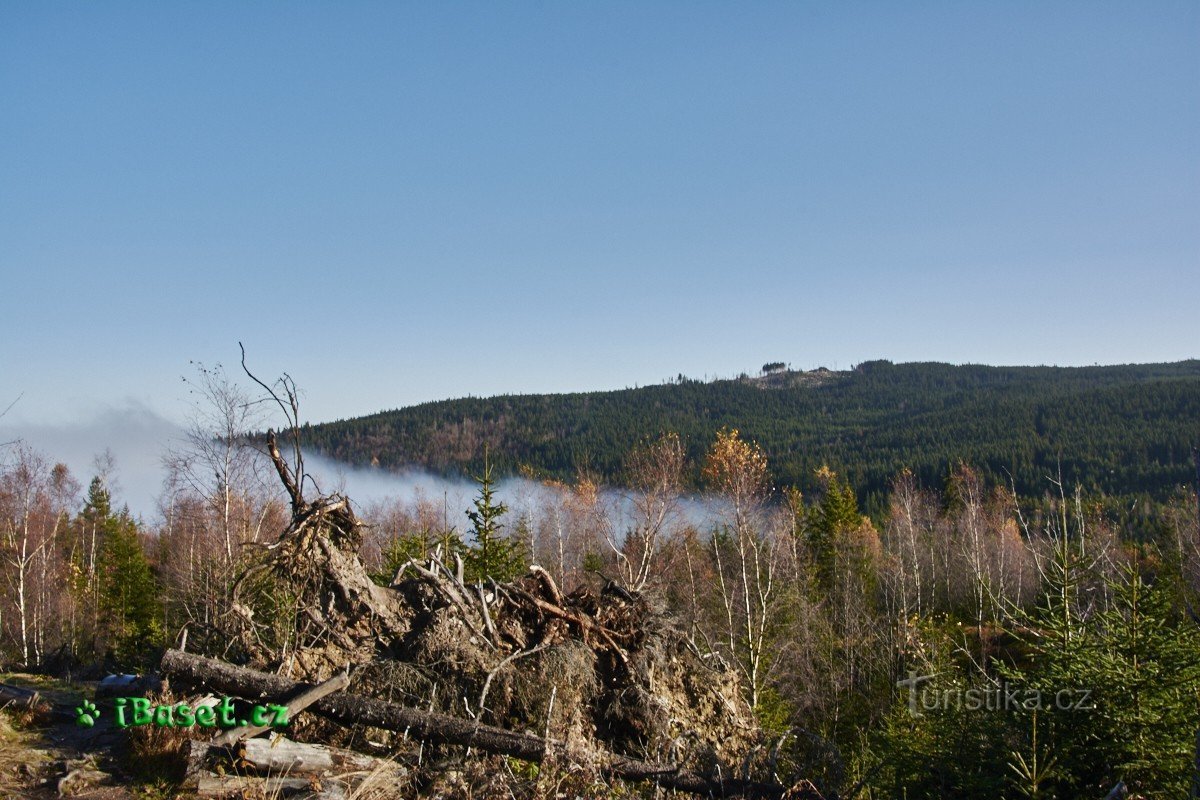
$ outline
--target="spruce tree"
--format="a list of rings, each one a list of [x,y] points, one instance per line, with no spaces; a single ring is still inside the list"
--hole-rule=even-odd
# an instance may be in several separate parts
[[[863,524],[854,489],[833,471],[824,466],[818,473],[818,477],[825,485],[825,492],[810,523],[808,531],[808,545],[815,563],[818,582],[824,592],[831,591],[838,568],[839,556],[846,554],[848,536]]]
[[[474,478],[480,485],[480,493],[474,502],[475,510],[465,512],[472,524],[471,531],[475,543],[465,556],[465,577],[470,582],[481,581],[489,578],[499,581],[511,580],[523,572],[526,567],[524,558],[518,543],[502,535],[500,519],[509,510],[505,504],[496,502],[494,484],[488,452],[485,447],[483,475]]]
[[[1185,795],[1191,784],[1196,729],[1200,726],[1200,639],[1193,621],[1181,619],[1173,612],[1170,589],[1161,581],[1149,586],[1135,567],[1130,567],[1115,591],[1113,606],[1100,614],[1097,623],[1102,632],[1104,646],[1089,666],[1096,683],[1098,722],[1109,735],[1100,737],[1098,750],[1115,777],[1146,797],[1176,797]]]
[[[139,538],[136,522],[124,511],[110,516],[107,534],[98,558],[100,582],[100,607],[103,614],[102,628],[107,634],[107,657],[119,667],[147,665],[158,657],[154,650],[161,644],[162,632],[157,584]]]
[[[161,643],[162,629],[160,618],[159,590],[139,537],[137,524],[126,509],[114,513],[112,508],[111,495],[99,476],[90,483],[87,500],[75,522],[83,544],[77,554],[75,590],[89,612],[91,651],[84,656],[106,660],[113,667],[138,667],[152,662],[158,656],[153,650]]]
[[[1042,701],[1045,745],[1059,766],[1056,785],[1062,795],[1103,793],[1122,780],[1132,792],[1148,798],[1184,796],[1192,782],[1195,733],[1200,723],[1200,634],[1192,621],[1180,619],[1172,607],[1169,586],[1145,583],[1136,565],[1126,567],[1121,578],[1112,582],[1113,604],[1086,617],[1076,604],[1082,566],[1064,546],[1052,565],[1046,603],[1028,619],[1025,638],[1032,650],[1029,666],[1019,669],[1001,666],[999,671],[1019,688],[1038,690]]]

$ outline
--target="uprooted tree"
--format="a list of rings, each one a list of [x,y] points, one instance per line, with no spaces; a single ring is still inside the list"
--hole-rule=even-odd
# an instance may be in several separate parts
[[[548,573],[536,565],[514,581],[468,580],[461,555],[436,552],[427,561],[405,563],[386,587],[373,582],[358,554],[363,528],[345,495],[316,493],[315,500],[304,499],[305,479],[292,425],[292,464],[282,455],[275,432],[266,435],[267,451],[291,503],[291,522],[241,574],[233,587],[232,640],[222,656],[245,665],[241,667],[172,650],[162,667],[176,681],[250,698],[287,697],[302,684],[317,684],[350,667],[347,691],[322,699],[292,727],[292,736],[348,747],[367,741],[398,753],[419,741],[457,758],[482,752],[582,768],[601,778],[652,780],[666,787],[703,794],[781,797],[785,788],[774,773],[774,756],[741,692],[738,673],[716,655],[700,653],[651,599],[615,584],[583,587],[565,596]],[[295,421],[295,397],[289,385],[284,409]],[[791,797],[818,796],[794,787]]]

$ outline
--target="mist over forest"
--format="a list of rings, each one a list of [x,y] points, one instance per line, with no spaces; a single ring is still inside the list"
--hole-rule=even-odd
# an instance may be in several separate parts
[[[1176,800],[1200,800],[1200,352],[1200,5],[1194,0],[1010,3],[634,2],[44,3],[0,1],[0,463],[0,798],[114,800]]]
[[[626,392],[445,401],[324,425],[303,425],[294,382],[257,383],[202,365],[189,378],[193,416],[178,426],[135,404],[74,426],[27,428],[0,451],[1,660],[6,669],[83,677],[174,668],[172,643],[239,663],[283,667],[298,655],[338,645],[325,659],[400,658],[472,692],[508,663],[461,639],[460,667],[445,673],[436,630],[405,627],[413,652],[398,657],[389,618],[411,614],[413,580],[438,587],[467,628],[492,627],[484,586],[536,614],[541,607],[591,630],[579,615],[615,603],[628,615],[711,665],[680,667],[679,679],[716,667],[728,709],[755,741],[775,741],[770,777],[747,755],[767,796],[800,778],[826,799],[863,787],[924,797],[985,796],[990,787],[1096,797],[1123,783],[1148,797],[1172,797],[1192,784],[1194,733],[1200,726],[1200,520],[1192,445],[1200,434],[1200,361],[1076,370],[866,363],[849,372],[794,372],[769,363],[758,375],[708,383],[684,379]],[[551,710],[527,705],[516,671],[488,724]],[[1071,707],[992,708],[991,700],[1019,690],[1023,696],[1077,698]],[[633,717],[596,729],[591,747],[626,752]],[[365,607],[316,609],[364,581],[376,586]],[[458,714],[454,697],[438,699],[435,682],[415,694],[431,713]],[[634,658],[607,631],[591,658]],[[701,739],[733,723],[721,713],[690,724]],[[581,694],[559,713],[602,714]],[[626,671],[620,680],[653,692],[653,678]],[[547,640],[510,657],[550,658]],[[695,704],[679,687],[656,702]],[[646,722],[645,743],[674,730]],[[480,598],[482,612],[472,612],[462,594]],[[277,570],[284,584],[257,582]]]

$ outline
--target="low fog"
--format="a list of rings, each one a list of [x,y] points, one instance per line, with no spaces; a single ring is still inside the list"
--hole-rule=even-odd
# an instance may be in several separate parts
[[[144,405],[130,400],[125,405],[106,409],[87,419],[56,425],[4,424],[0,420],[0,444],[5,444],[0,458],[12,458],[16,448],[24,444],[41,454],[50,463],[65,463],[84,490],[92,477],[103,472],[117,508],[127,504],[132,515],[152,525],[162,520],[159,504],[168,472],[164,462],[169,450],[186,446],[186,430]],[[374,468],[356,468],[310,452],[305,454],[305,469],[311,478],[305,489],[345,493],[360,512],[395,500],[407,504],[423,501],[442,506],[447,521],[461,530],[466,527],[465,511],[471,508],[479,486],[469,479],[450,479],[416,468],[393,472]],[[509,507],[513,519],[543,502],[553,490],[540,482],[510,477],[497,482],[496,496]],[[708,497],[692,497],[681,500],[678,510],[684,521],[702,527],[718,511]],[[627,493],[607,488],[601,494],[616,529],[630,509]]]

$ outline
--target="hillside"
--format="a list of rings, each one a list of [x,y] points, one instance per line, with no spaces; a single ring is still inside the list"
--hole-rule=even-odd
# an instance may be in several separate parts
[[[867,498],[879,499],[895,472],[908,466],[928,485],[939,485],[949,465],[962,459],[1005,481],[1010,472],[1022,493],[1040,493],[1060,467],[1065,480],[1112,494],[1146,493],[1161,498],[1192,478],[1191,448],[1200,442],[1200,359],[1175,363],[1067,368],[866,362],[847,372],[778,372],[763,377],[709,382],[687,380],[627,390],[553,395],[519,395],[439,401],[305,428],[306,441],[322,453],[350,464],[396,468],[411,464],[448,474],[479,471],[485,441],[500,471],[511,474],[524,465],[538,475],[570,477],[582,466],[608,480],[619,481],[623,457],[637,441],[664,431],[678,431],[697,460],[721,426],[735,427],[765,448],[777,483],[810,487],[813,470],[825,462],[847,475]]]

